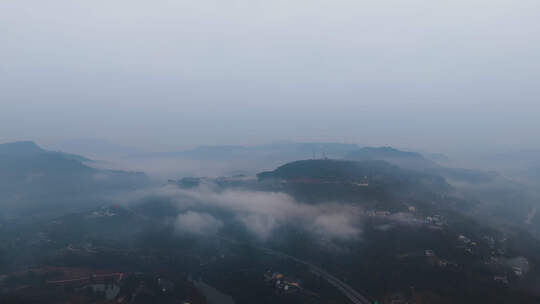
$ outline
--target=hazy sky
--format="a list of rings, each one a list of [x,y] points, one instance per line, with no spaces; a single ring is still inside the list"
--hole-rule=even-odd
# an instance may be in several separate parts
[[[77,138],[104,138],[124,144],[159,150],[173,149],[201,144],[253,144],[277,140],[332,141],[376,145],[392,145],[443,151],[515,146],[540,149],[540,0],[393,0],[292,0],[198,0],[188,1],[90,0],[0,0],[0,142],[23,139],[31,139],[46,144]]]

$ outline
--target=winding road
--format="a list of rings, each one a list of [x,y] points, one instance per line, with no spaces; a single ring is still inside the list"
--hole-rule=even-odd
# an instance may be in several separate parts
[[[222,240],[229,242],[243,245],[247,245],[260,250],[265,253],[269,255],[277,256],[283,258],[289,259],[301,264],[308,266],[311,272],[322,277],[330,284],[335,287],[343,294],[354,304],[373,304],[366,296],[364,296],[355,290],[349,285],[339,279],[321,268],[308,262],[289,255],[284,253],[267,248],[237,241],[221,237],[218,237]]]
[[[324,270],[323,269],[308,262],[286,254],[270,249],[262,247],[254,246],[258,249],[270,255],[278,256],[284,258],[290,259],[294,261],[308,266],[311,271],[325,279],[329,283],[335,287],[343,293],[352,303],[357,304],[371,304],[373,303],[364,296],[355,290],[349,285]]]

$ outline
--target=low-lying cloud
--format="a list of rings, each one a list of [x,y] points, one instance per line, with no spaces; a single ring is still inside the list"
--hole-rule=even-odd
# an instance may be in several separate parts
[[[175,222],[175,230],[180,233],[186,233],[202,235],[212,235],[217,233],[219,229],[223,228],[223,222],[217,219],[211,215],[206,213],[200,213],[191,211],[187,211],[178,215]]]
[[[191,189],[181,189],[173,185],[168,185],[143,193],[139,193],[138,198],[128,198],[137,200],[146,197],[160,197],[171,200],[180,212],[176,222],[177,230],[195,232],[202,231],[206,233],[217,231],[225,223],[210,214],[214,212],[226,212],[232,215],[233,219],[242,224],[251,233],[262,239],[266,239],[277,229],[286,225],[293,225],[298,226],[310,232],[329,238],[348,239],[360,237],[363,211],[359,208],[351,205],[331,202],[314,205],[300,203],[288,194],[277,192],[251,191],[245,190],[231,190],[219,191],[211,185],[204,185]],[[186,227],[191,222],[195,227]],[[202,211],[205,213],[196,213]]]

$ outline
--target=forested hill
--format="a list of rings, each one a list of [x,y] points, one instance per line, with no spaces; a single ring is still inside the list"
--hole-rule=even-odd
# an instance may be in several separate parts
[[[410,181],[425,178],[438,179],[438,177],[411,170],[401,168],[381,160],[358,161],[323,159],[316,159],[314,160],[302,160],[289,163],[279,167],[273,171],[269,171],[258,174],[258,179],[264,179],[273,178],[289,180],[300,179],[315,179],[327,181],[345,181],[358,182],[370,180],[385,181]],[[444,180],[440,179],[441,183]]]

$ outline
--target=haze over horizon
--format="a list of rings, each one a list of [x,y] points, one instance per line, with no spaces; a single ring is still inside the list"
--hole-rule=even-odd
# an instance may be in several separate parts
[[[540,303],[540,64],[540,0],[269,0],[91,0],[0,0],[0,304],[54,303],[205,304],[417,304]]]
[[[379,146],[387,145],[447,153],[479,152],[492,149],[503,150],[538,149],[540,78],[540,40],[536,39],[540,28],[540,3],[532,0],[466,1],[439,2],[415,0],[405,2],[385,1],[253,1],[241,0],[225,3],[218,1],[93,1],[89,2],[12,0],[0,2],[0,141],[33,140],[47,146],[78,138],[102,138],[123,145],[155,151],[175,150],[201,145],[237,144],[252,145],[281,140],[343,142]]]

